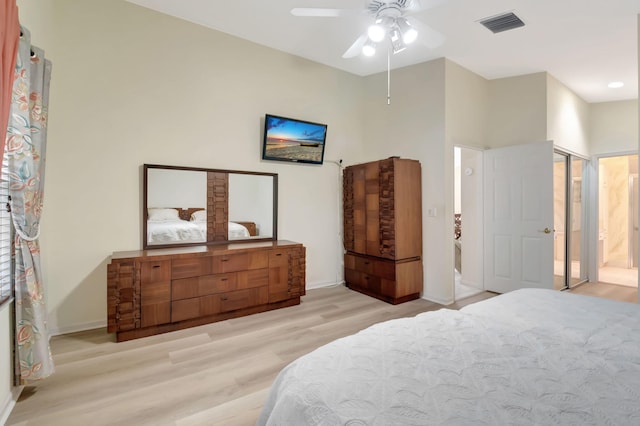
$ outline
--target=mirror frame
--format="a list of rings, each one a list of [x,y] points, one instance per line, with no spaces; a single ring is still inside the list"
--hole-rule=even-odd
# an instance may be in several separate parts
[[[142,223],[142,245],[144,250],[193,246],[228,244],[267,241],[277,241],[278,203],[278,173],[273,173],[217,169],[213,169],[197,167],[178,166],[149,164],[143,164],[143,172]],[[228,240],[228,230],[226,240],[209,241],[209,235],[206,242],[174,243],[149,245],[147,236],[148,184],[148,169],[159,169],[185,171],[198,171],[207,173],[211,172],[216,173],[249,175],[268,176],[273,178],[273,196],[272,227],[273,231],[271,237],[238,239]],[[209,219],[206,224],[209,225]]]

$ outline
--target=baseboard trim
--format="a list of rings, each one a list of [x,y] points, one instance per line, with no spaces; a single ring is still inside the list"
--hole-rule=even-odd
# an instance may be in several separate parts
[[[342,285],[346,284],[345,283],[344,280],[339,282],[331,282],[319,283],[311,284],[306,287],[306,291],[307,290],[336,287]]]
[[[19,386],[17,387],[13,387],[10,393],[0,408],[0,425],[5,425],[21,393],[25,386]]]
[[[452,299],[442,299],[431,297],[427,297],[427,296],[423,294],[421,298],[427,301],[439,304],[445,306],[452,304],[455,301]]]
[[[73,333],[78,332],[107,327],[107,321],[95,321],[93,322],[81,323],[63,327],[50,327],[49,332],[50,336],[54,336]]]

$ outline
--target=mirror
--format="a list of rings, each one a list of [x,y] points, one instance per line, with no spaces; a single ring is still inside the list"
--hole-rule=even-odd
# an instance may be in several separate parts
[[[145,164],[143,181],[143,249],[174,246],[210,244],[240,241],[277,240],[277,174],[170,166],[152,165]]]

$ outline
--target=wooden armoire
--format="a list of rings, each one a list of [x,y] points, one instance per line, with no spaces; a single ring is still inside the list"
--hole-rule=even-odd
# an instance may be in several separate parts
[[[396,304],[419,298],[423,287],[422,241],[421,165],[417,160],[392,158],[346,167],[343,176],[344,234],[345,257],[344,261],[346,285],[352,289],[390,303]]]

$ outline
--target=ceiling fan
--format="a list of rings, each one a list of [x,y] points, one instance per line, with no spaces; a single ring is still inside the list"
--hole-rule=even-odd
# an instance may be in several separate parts
[[[444,43],[444,36],[437,31],[410,15],[417,12],[425,10],[443,2],[445,0],[365,0],[365,10],[318,8],[293,8],[290,13],[295,16],[308,17],[344,17],[353,16],[364,13],[370,16],[372,22],[365,33],[358,37],[342,56],[344,58],[354,58],[362,53],[366,56],[373,56],[378,45],[387,41],[393,54],[401,52],[410,44],[417,40],[429,48],[435,48]]]

